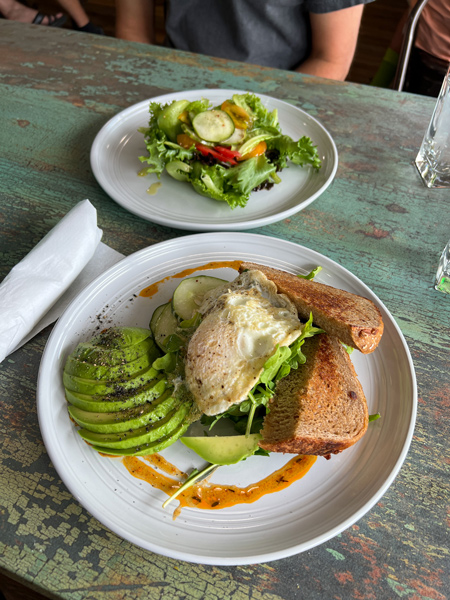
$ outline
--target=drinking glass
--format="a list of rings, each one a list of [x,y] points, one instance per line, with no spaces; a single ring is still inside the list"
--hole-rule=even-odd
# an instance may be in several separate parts
[[[450,294],[450,241],[449,241],[443,251],[440,258],[438,267],[435,279],[435,289]]]
[[[415,161],[417,168],[425,184],[430,188],[437,188],[450,187],[450,64],[443,82],[440,93],[437,99],[433,114],[418,154]]]

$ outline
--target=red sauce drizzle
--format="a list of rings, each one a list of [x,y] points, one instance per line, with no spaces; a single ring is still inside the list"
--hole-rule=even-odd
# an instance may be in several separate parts
[[[235,260],[237,261],[208,262],[210,263],[186,269],[176,274],[168,276],[154,283],[140,291],[139,296],[151,298],[156,294],[161,284],[168,280],[176,278],[182,278],[190,275],[198,271],[209,270],[223,268],[230,268],[238,271],[243,261]]]
[[[303,477],[316,461],[317,457],[298,455],[291,459],[282,467],[273,473],[257,482],[252,483],[246,487],[228,486],[212,483],[206,480],[189,488],[178,496],[179,506],[174,513],[174,520],[178,515],[183,507],[189,507],[201,509],[214,510],[230,507],[235,505],[252,503],[269,493],[281,491]],[[123,458],[123,463],[132,476],[145,481],[168,495],[172,495],[181,485],[188,475],[182,472],[176,467],[157,454],[141,457],[128,456]],[[181,481],[163,474],[150,466],[146,462],[158,467],[167,474],[182,477]]]

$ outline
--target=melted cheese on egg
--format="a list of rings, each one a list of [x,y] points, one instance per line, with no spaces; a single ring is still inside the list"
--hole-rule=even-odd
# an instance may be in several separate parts
[[[288,346],[301,335],[302,325],[299,321],[296,308],[286,296],[277,293],[276,286],[259,271],[246,271],[231,283],[211,291],[205,298],[199,310],[204,318],[189,342],[186,359],[186,381],[200,410],[207,415],[215,415],[225,411],[232,405],[243,401],[259,379],[266,361],[276,350],[277,346]]]

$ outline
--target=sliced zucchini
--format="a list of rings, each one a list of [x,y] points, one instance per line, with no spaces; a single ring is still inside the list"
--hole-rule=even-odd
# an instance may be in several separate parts
[[[183,320],[191,319],[197,311],[206,292],[228,282],[221,279],[209,276],[198,276],[185,279],[178,285],[173,295],[172,304],[173,312]]]
[[[213,109],[196,114],[192,122],[192,125],[197,135],[203,140],[210,142],[221,142],[231,137],[236,129],[233,121],[227,113],[221,110]]]
[[[154,325],[154,337],[157,344],[164,351],[166,351],[165,342],[168,337],[176,333],[178,325],[178,321],[172,310],[172,303],[168,302],[162,309]]]

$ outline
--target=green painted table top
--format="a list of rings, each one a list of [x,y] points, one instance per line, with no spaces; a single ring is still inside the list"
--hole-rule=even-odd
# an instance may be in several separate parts
[[[268,94],[294,104],[320,120],[332,134],[340,154],[336,180],[322,196],[296,216],[252,232],[287,239],[323,253],[354,273],[373,289],[397,320],[411,351],[418,379],[419,409],[414,438],[403,468],[383,498],[357,523],[333,539],[305,553],[270,563],[242,567],[213,567],[189,564],[152,554],[118,538],[87,513],[66,489],[49,461],[38,427],[35,398],[39,362],[50,327],[0,364],[0,505],[0,568],[5,574],[51,597],[69,599],[252,599],[256,600],[354,598],[443,600],[450,590],[449,523],[449,352],[450,298],[431,287],[439,255],[450,235],[449,190],[427,190],[412,165],[434,106],[434,99],[352,84],[340,83],[64,30],[22,25],[0,20],[0,161],[1,279],[76,202],[88,197],[97,209],[104,242],[126,255],[149,245],[189,233],[156,225],[130,214],[106,196],[93,177],[89,162],[90,145],[101,126],[119,111],[146,98],[178,90],[225,87]]]

